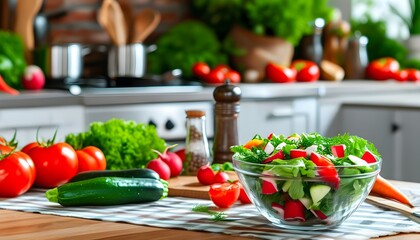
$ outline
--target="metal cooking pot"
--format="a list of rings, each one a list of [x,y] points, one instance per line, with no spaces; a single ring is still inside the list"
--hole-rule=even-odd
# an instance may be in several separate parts
[[[113,78],[125,77],[134,78],[139,78],[145,76],[146,69],[147,53],[154,51],[156,49],[156,45],[146,46],[140,43],[131,44],[120,46],[110,46],[108,53],[108,77]]]
[[[72,43],[70,44],[63,44],[41,47],[35,50],[35,63],[43,70],[45,74],[48,79],[78,79],[82,76],[83,70],[83,62],[84,56],[92,51],[88,48],[76,43]]]

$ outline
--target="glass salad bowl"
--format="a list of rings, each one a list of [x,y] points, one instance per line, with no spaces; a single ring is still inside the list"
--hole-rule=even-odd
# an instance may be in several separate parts
[[[337,144],[334,138],[325,138],[325,142],[314,140],[314,135],[296,136],[300,138],[290,139],[283,136],[275,136],[269,139],[255,138],[243,146],[233,146],[233,165],[241,183],[252,202],[262,215],[275,225],[282,228],[304,230],[326,229],[338,226],[350,216],[366,198],[370,191],[380,170],[382,161],[375,149],[371,152],[373,145],[363,139],[353,136],[340,137],[347,144]],[[249,144],[253,140],[258,140],[258,144]],[[319,139],[319,135],[315,135]]]

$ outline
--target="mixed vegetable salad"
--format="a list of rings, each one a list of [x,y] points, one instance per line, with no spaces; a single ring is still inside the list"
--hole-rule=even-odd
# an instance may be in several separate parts
[[[266,139],[258,135],[244,145],[232,146],[234,164],[242,183],[249,189],[248,195],[254,199],[254,205],[259,205],[263,208],[268,210],[268,215],[276,214],[283,221],[289,221],[301,223],[322,222],[335,222],[353,211],[361,203],[360,199],[367,195],[372,186],[379,171],[381,158],[377,150],[372,143],[362,138],[345,134],[330,138],[324,137],[316,133],[296,135],[287,136],[271,134]]]

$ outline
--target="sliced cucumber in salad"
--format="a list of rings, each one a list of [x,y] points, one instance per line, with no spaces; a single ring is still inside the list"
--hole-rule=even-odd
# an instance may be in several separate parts
[[[364,177],[355,177],[362,173],[369,173],[378,169],[369,165],[381,160],[380,156],[373,144],[362,138],[345,134],[330,138],[323,137],[316,133],[311,134],[295,134],[287,136],[271,134],[266,138],[256,135],[252,140],[245,144],[231,147],[235,158],[246,162],[263,164],[256,173],[262,177],[255,177],[253,186],[256,193],[269,208],[284,220],[302,222],[314,220],[319,221],[326,221],[337,212],[346,210],[349,205],[354,204],[363,193],[369,184],[373,184],[375,174]],[[349,168],[339,168],[335,166],[349,166]]]

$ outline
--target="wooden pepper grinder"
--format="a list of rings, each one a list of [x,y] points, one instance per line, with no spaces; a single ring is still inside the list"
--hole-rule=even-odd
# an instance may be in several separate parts
[[[213,95],[215,102],[215,131],[213,147],[213,163],[218,163],[231,162],[233,154],[230,149],[231,146],[238,145],[238,139],[237,120],[240,109],[239,101],[241,97],[241,89],[237,86],[230,84],[230,81],[226,81],[224,85],[219,86],[215,88]]]

